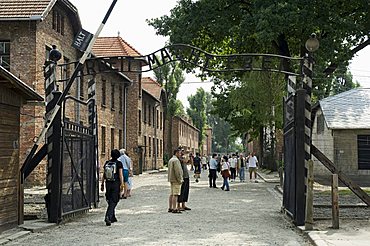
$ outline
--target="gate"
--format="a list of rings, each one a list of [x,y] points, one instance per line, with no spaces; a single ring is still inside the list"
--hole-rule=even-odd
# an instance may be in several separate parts
[[[96,207],[96,203],[98,200],[98,188],[97,171],[95,145],[95,137],[92,126],[88,126],[72,121],[66,117],[65,107],[70,101],[74,102],[75,107],[91,108],[95,108],[95,101],[92,99],[86,103],[73,97],[67,96],[63,104],[64,110],[62,132],[62,152],[61,161],[62,165],[61,190],[61,208],[62,216],[66,215],[72,212],[89,209],[93,203]]]
[[[304,149],[305,129],[305,120],[304,116],[305,110],[305,97],[306,91],[302,89],[296,91],[291,87],[295,85],[295,77],[290,76],[288,80],[288,95],[284,100],[284,176],[283,199],[283,207],[285,211],[294,221],[298,225],[303,225],[305,218],[305,153]]]

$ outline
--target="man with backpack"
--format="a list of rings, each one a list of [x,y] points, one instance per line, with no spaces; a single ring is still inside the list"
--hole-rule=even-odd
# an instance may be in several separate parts
[[[105,217],[105,221],[107,226],[112,225],[110,224],[118,221],[115,215],[115,208],[119,202],[120,196],[120,192],[123,191],[124,186],[123,173],[123,164],[117,159],[121,156],[119,150],[115,149],[111,151],[111,159],[107,161],[104,165],[103,170],[103,175],[101,187],[101,191],[104,191],[104,183],[106,192],[105,194],[108,205]]]

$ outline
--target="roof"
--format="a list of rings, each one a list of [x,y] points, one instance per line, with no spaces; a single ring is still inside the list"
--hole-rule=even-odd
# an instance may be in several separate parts
[[[98,37],[93,47],[93,52],[97,57],[116,56],[142,56],[136,49],[124,40],[119,36],[115,37]]]
[[[0,64],[0,84],[5,84],[5,86],[20,93],[26,100],[33,101],[42,101],[44,100],[42,96],[37,93],[30,87],[3,67]]]
[[[370,88],[356,88],[324,99],[319,102],[321,108],[326,122],[329,129],[370,129]]]
[[[73,25],[75,33],[81,28],[81,22],[78,13],[77,8],[71,3],[67,0],[0,0],[0,21],[29,20],[44,20],[50,12],[56,3],[60,3],[62,8],[66,9],[69,16],[74,19],[74,20],[77,25]]]
[[[151,95],[158,101],[162,100],[161,99],[161,94],[163,90],[163,89],[160,84],[153,79],[149,77],[143,77],[141,81],[142,83],[142,89],[146,92]]]

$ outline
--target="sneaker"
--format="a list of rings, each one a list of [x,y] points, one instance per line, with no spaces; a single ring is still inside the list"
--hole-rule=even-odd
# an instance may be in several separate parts
[[[111,226],[111,222],[107,217],[105,220],[106,226]]]
[[[197,179],[194,181],[198,183],[200,181]]]

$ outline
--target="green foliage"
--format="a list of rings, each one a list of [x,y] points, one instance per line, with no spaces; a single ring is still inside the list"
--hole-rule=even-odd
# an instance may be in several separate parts
[[[188,97],[189,104],[190,108],[187,108],[187,113],[190,117],[194,123],[196,127],[200,130],[199,139],[198,137],[199,143],[199,150],[202,145],[205,133],[206,117],[206,93],[203,88],[198,88],[195,94]]]

